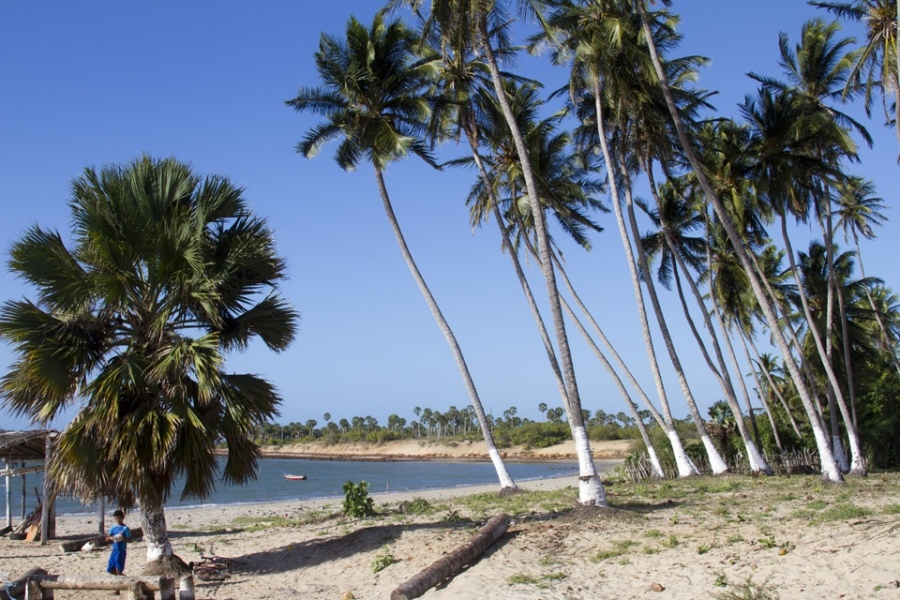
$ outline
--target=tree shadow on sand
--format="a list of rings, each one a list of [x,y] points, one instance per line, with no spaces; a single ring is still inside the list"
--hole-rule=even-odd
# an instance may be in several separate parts
[[[360,528],[347,534],[301,541],[264,551],[235,557],[232,569],[233,574],[248,573],[280,573],[302,568],[312,567],[382,548],[387,542],[401,537],[403,533],[426,529],[431,529],[444,531],[455,528],[470,528],[474,522],[463,522],[453,525],[443,522],[433,522],[415,524],[381,525]]]

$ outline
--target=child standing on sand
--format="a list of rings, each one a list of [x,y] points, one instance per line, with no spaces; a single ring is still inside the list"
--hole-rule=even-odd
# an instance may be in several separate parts
[[[107,568],[107,572],[114,575],[124,575],[124,570],[127,553],[127,542],[131,537],[131,533],[129,527],[124,524],[124,512],[121,510],[117,510],[112,514],[117,523],[111,529],[105,540],[112,543],[112,549]]]

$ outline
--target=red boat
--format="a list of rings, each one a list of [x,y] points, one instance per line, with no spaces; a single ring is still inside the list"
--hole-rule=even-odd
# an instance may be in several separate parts
[[[297,475],[285,474],[284,477],[289,480],[306,480],[308,476],[304,475]]]

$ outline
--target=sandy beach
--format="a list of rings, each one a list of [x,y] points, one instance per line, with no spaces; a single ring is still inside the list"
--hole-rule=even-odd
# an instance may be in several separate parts
[[[167,510],[167,518],[175,553],[186,561],[198,561],[202,552],[233,559],[222,582],[197,582],[197,598],[224,600],[292,598],[329,599],[388,599],[393,589],[468,540],[492,515],[504,513],[513,517],[509,531],[476,562],[422,597],[458,600],[492,598],[519,600],[748,598],[838,598],[845,599],[900,598],[900,476],[878,474],[840,486],[823,485],[817,476],[762,478],[732,476],[634,484],[604,476],[611,509],[576,509],[576,481],[573,477],[527,482],[522,493],[500,499],[497,486],[372,495],[378,515],[361,520],[343,516],[340,499]],[[54,574],[103,574],[109,550],[63,553],[58,543],[94,535],[97,516],[60,516],[57,525],[58,539],[46,545],[0,538],[0,571],[13,578],[36,565]],[[142,541],[130,545],[126,573],[137,574],[146,556]],[[58,599],[108,597],[110,592],[55,592]],[[425,499],[431,508],[419,514],[408,514],[408,501]],[[133,527],[140,525],[137,513],[125,519]],[[736,595],[754,590],[758,595]]]

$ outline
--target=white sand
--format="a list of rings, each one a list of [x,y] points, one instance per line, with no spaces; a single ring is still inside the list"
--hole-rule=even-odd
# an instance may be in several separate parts
[[[569,600],[603,598],[706,599],[738,590],[741,583],[769,584],[781,599],[837,599],[900,598],[900,498],[900,475],[875,475],[840,486],[821,486],[817,477],[759,479],[739,477],[637,485],[611,483],[607,487],[614,510],[591,515],[566,510],[575,505],[577,480],[573,477],[522,483],[524,490],[565,489],[562,504],[548,507],[537,501],[516,518],[508,533],[477,562],[422,597],[438,599]],[[176,554],[188,561],[198,560],[201,551],[235,559],[229,577],[222,583],[198,583],[197,597],[221,600],[294,598],[339,600],[346,591],[359,599],[387,599],[393,589],[469,539],[489,516],[481,512],[475,521],[456,523],[453,517],[466,517],[478,511],[460,497],[478,492],[497,492],[496,485],[425,492],[373,495],[380,516],[362,520],[342,516],[341,499],[170,510],[166,514]],[[48,546],[0,538],[0,571],[15,576],[36,565],[56,574],[103,574],[108,555],[106,551],[62,553],[55,542]],[[96,517],[66,516],[58,519],[58,535],[67,540],[93,535],[96,530]],[[416,497],[429,499],[438,509],[423,516],[400,515],[397,504]],[[254,528],[237,518],[303,520],[303,524]],[[127,573],[137,573],[144,558],[145,544],[137,542],[130,546]],[[859,515],[816,523],[831,509],[851,504],[859,509]],[[56,592],[56,599],[109,597],[109,592]],[[371,564],[387,552],[398,561],[375,574]],[[138,526],[136,513],[126,522]]]

